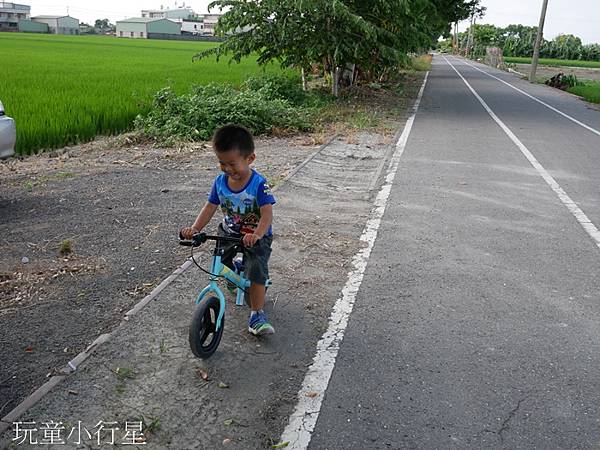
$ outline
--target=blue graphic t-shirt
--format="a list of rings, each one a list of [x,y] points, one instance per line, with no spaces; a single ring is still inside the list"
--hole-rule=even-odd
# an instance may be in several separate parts
[[[260,211],[260,207],[269,204],[273,204],[276,202],[273,196],[265,178],[253,169],[252,175],[244,188],[239,191],[232,191],[228,185],[228,176],[224,173],[218,176],[215,180],[208,198],[209,202],[215,205],[220,205],[222,211],[224,215],[223,224],[224,229],[232,233],[238,233],[245,234],[254,233],[258,225],[261,216]],[[272,228],[270,227],[266,234],[268,236],[272,236]]]

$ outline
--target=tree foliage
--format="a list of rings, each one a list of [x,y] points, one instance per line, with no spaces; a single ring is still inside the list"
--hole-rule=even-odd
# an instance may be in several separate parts
[[[98,33],[102,33],[113,30],[114,26],[109,20],[105,18],[106,19],[97,19],[95,22],[94,27],[97,31]]]
[[[450,23],[464,14],[464,6],[473,2],[464,0],[274,0],[248,1],[244,0],[216,0],[208,8],[218,8],[226,11],[217,24],[217,33],[228,38],[219,47],[197,54],[198,59],[214,53],[219,57],[228,54],[234,62],[251,54],[257,54],[259,63],[263,64],[275,60],[279,61],[283,66],[307,69],[316,64],[327,72],[332,72],[337,68],[358,67],[362,73],[370,77],[380,77],[403,64],[406,60],[408,52],[416,52],[431,47],[440,35],[448,32]]]
[[[474,41],[473,56],[480,57],[484,55],[487,47],[498,47],[502,48],[504,56],[529,57],[533,56],[533,50],[538,28],[516,24],[503,28],[487,24],[475,24],[473,28]],[[540,57],[573,60],[600,61],[600,44],[593,44],[583,45],[580,38],[571,34],[564,34],[556,37],[552,40],[543,40],[540,47]],[[459,41],[462,48],[466,48],[468,37],[468,30],[463,33],[459,33]]]

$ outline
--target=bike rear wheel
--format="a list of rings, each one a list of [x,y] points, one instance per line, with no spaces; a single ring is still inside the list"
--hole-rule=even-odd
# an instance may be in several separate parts
[[[222,336],[224,325],[224,317],[223,315],[219,329],[216,329],[217,320],[221,306],[218,297],[209,297],[199,303],[195,309],[189,329],[189,341],[191,349],[194,355],[203,359],[209,358],[216,350],[220,342]]]

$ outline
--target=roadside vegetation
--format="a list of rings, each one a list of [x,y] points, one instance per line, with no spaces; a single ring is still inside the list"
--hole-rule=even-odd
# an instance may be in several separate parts
[[[582,97],[586,100],[593,103],[600,103],[600,81],[585,80],[578,85],[568,88],[568,92],[569,92]]]
[[[458,48],[473,58],[481,58],[485,55],[487,47],[498,47],[502,49],[504,58],[509,62],[522,62],[510,60],[514,58],[531,58],[533,54],[533,49],[537,33],[537,27],[526,26],[519,24],[510,25],[504,28],[488,24],[474,24],[471,28],[457,34],[456,39]],[[552,61],[561,60],[558,64],[563,65],[561,61],[568,61],[570,66],[577,67],[600,67],[600,44],[583,44],[580,38],[571,34],[562,34],[551,40],[543,40],[540,49],[540,60]],[[448,35],[447,39],[438,43],[438,48],[448,51],[452,50],[452,36]],[[587,65],[589,61],[599,63],[594,66]],[[472,42],[469,44],[469,34],[472,30]],[[577,65],[576,60],[585,65]]]
[[[298,75],[270,74],[262,77],[248,77],[240,88],[225,83],[194,86],[189,93],[179,95],[170,88],[162,89],[155,95],[152,108],[147,115],[139,115],[135,122],[137,129],[165,144],[172,144],[177,141],[209,140],[216,128],[224,124],[233,123],[245,126],[256,136],[276,129],[290,131],[311,130],[314,122],[313,118],[319,107],[328,101],[327,97],[321,96],[316,92],[308,94],[302,90]]]
[[[17,125],[17,154],[30,154],[42,149],[56,148],[93,139],[97,135],[109,135],[132,129],[135,116],[149,111],[157,91],[168,86],[171,92],[186,93],[192,85],[223,82],[238,86],[250,75],[282,72],[275,64],[260,68],[253,57],[242,59],[239,64],[216,63],[215,57],[192,63],[192,57],[199,49],[211,47],[212,43],[122,39],[103,36],[75,36],[33,35],[21,33],[0,33],[0,96],[8,115],[14,117]]]
[[[187,93],[179,95],[169,88],[162,89],[155,96],[150,113],[137,115],[134,128],[163,145],[173,145],[180,142],[209,140],[215,129],[224,124],[235,123],[245,126],[255,135],[268,134],[283,135],[299,131],[322,131],[329,127],[344,127],[348,130],[373,129],[388,126],[388,120],[398,119],[404,105],[402,99],[413,80],[421,77],[418,73],[429,69],[431,65],[431,55],[410,58],[407,68],[398,71],[395,76],[380,82],[357,83],[345,89],[338,98],[330,94],[326,85],[326,79],[319,73],[306,75],[311,89],[303,90],[300,75],[293,72],[277,73],[248,77],[239,88],[226,83],[195,86]]]

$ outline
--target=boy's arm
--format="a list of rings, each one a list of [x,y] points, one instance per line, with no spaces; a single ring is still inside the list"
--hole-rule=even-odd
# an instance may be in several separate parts
[[[200,232],[210,221],[214,215],[218,207],[219,206],[207,201],[198,215],[192,227],[187,227],[182,229],[181,232],[182,236],[187,239],[190,239],[194,233]]]
[[[270,204],[266,204],[260,207],[260,212],[261,216],[258,225],[253,234],[249,234],[245,235],[243,239],[244,245],[248,246],[252,246],[267,233],[272,223],[273,216],[272,205]]]
[[[196,230],[196,232],[200,232],[210,221],[214,215],[217,210],[218,206],[210,202],[206,202],[192,226],[192,228]]]

